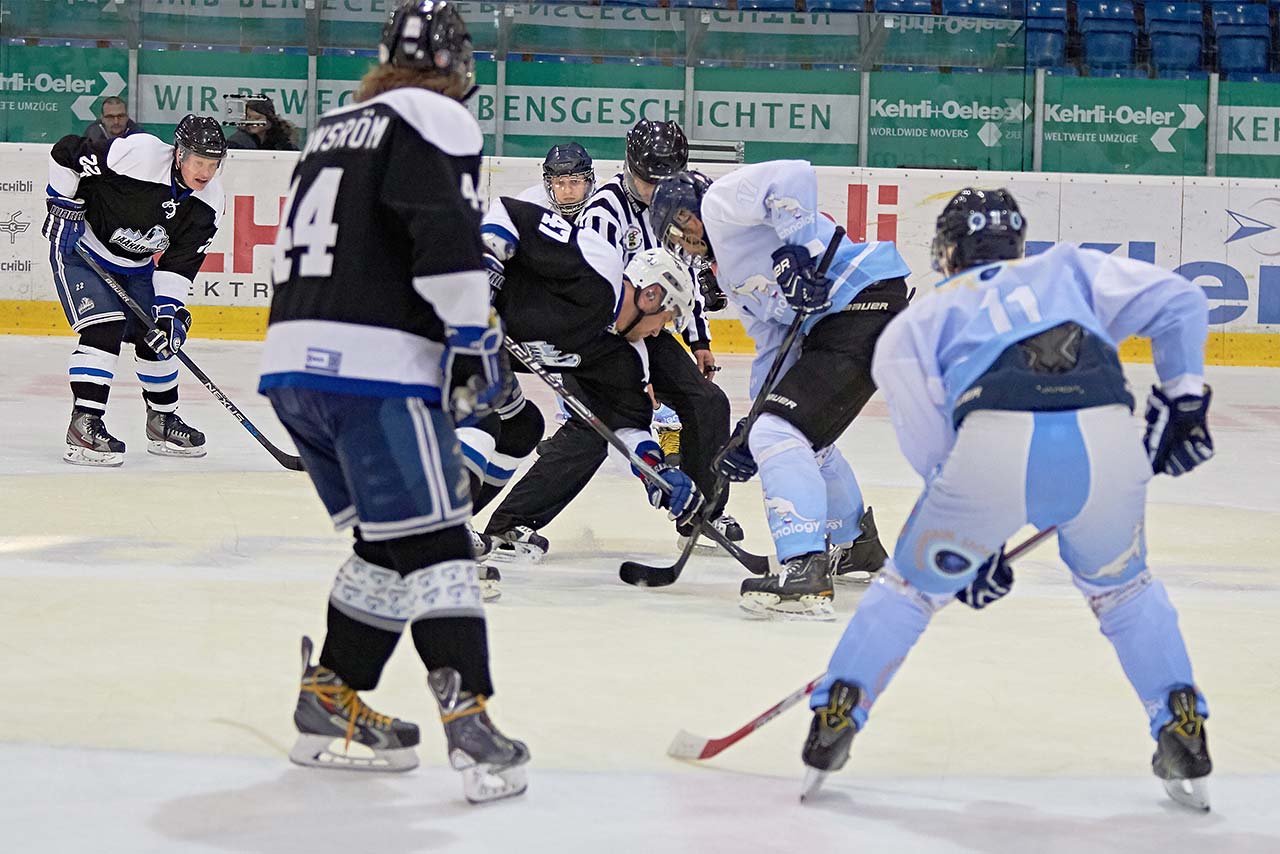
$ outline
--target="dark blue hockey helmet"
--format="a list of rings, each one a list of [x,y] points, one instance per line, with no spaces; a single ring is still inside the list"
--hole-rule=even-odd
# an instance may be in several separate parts
[[[934,270],[950,274],[997,261],[1023,257],[1026,223],[1012,195],[1005,189],[987,190],[964,188],[951,199],[937,219],[932,251]]]
[[[686,170],[658,182],[649,209],[650,220],[657,238],[664,246],[698,256],[714,258],[712,248],[701,221],[701,203],[712,182],[707,176],[695,170]]]
[[[383,28],[380,41],[379,56],[381,63],[449,78],[451,82],[446,94],[464,101],[475,91],[475,67],[472,40],[464,20],[452,0],[399,0]]]
[[[544,187],[549,201],[563,217],[571,218],[582,210],[595,189],[595,177],[592,158],[585,148],[577,142],[555,144],[547,153],[542,168]],[[580,199],[565,203],[559,201],[553,189],[553,179],[568,176],[582,178],[586,183],[585,190]]]

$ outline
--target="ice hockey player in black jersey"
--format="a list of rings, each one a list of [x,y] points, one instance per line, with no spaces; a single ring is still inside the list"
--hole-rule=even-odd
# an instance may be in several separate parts
[[[463,773],[464,795],[473,803],[517,795],[526,789],[527,746],[502,734],[488,717],[485,703],[493,695],[483,602],[466,525],[472,509],[454,426],[487,416],[511,379],[500,358],[503,333],[492,313],[479,232],[482,203],[477,191],[483,139],[480,128],[463,103],[476,87],[472,46],[464,21],[450,0],[401,0],[383,30],[379,64],[364,76],[353,104],[326,113],[317,123],[294,171],[275,246],[272,301],[259,385],[294,440],[313,484],[337,529],[355,526],[353,552],[339,569],[328,599],[327,634],[317,663],[311,663],[312,643],[304,637],[301,686],[293,719],[300,735],[289,757],[298,765],[396,772],[417,766],[418,726],[371,710],[357,693],[373,689],[405,628],[425,667],[445,732],[450,764]]]
[[[79,465],[120,466],[123,462],[126,444],[109,433],[103,421],[122,343],[133,343],[147,412],[146,435],[151,454],[195,458],[206,454],[204,434],[186,424],[176,413],[178,401],[178,352],[187,336],[192,316],[183,305],[221,220],[225,199],[218,174],[227,147],[218,121],[192,114],[181,119],[172,145],[146,133],[94,140],[72,134],[54,144],[50,157],[46,222],[41,233],[51,242],[50,259],[56,291],[69,325],[80,336],[68,366],[73,405],[63,460]],[[88,252],[142,307],[149,309],[164,338],[151,338],[115,293],[75,252],[77,245]]]
[[[668,510],[670,518],[683,525],[695,517],[704,499],[686,473],[667,465],[650,429],[653,409],[646,388],[648,380],[645,341],[661,333],[668,322],[683,326],[692,314],[693,280],[686,266],[664,249],[639,253],[624,270],[620,256],[596,231],[573,227],[555,212],[505,196],[492,205],[481,227],[485,244],[494,259],[495,304],[508,327],[508,334],[549,370],[558,371],[600,420],[654,466],[673,489],[668,494],[645,482],[651,504]],[[540,558],[547,541],[532,528],[513,531],[495,525],[492,518],[485,532],[486,558]],[[497,519],[508,502],[543,496],[563,474],[551,456],[540,456],[492,517]],[[519,462],[510,449],[517,443],[523,455],[531,453],[539,435],[524,429],[503,448],[508,426],[505,422],[496,447],[509,478]],[[545,525],[568,501],[551,508],[537,526]],[[471,446],[467,456],[481,457],[481,447]]]
[[[672,334],[665,331],[644,340],[654,395],[676,412],[681,425],[680,468],[708,495],[716,481],[710,465],[715,454],[730,436],[730,407],[725,393],[710,380],[716,370],[702,296],[695,288],[692,312],[684,324],[684,338],[695,358],[691,359]],[[627,134],[624,170],[601,185],[575,220],[578,226],[598,233],[625,267],[639,252],[659,247],[649,222],[648,203],[657,182],[685,168],[689,145],[678,123],[641,120]],[[509,542],[527,542],[526,555],[547,549],[547,540],[537,532],[581,492],[607,457],[606,443],[580,418],[571,418],[538,449],[548,471],[557,473],[544,482],[526,476],[497,507],[486,528]],[[724,535],[735,542],[744,537],[739,523],[723,511],[729,492],[725,488],[709,515]],[[677,525],[682,538],[691,525]]]

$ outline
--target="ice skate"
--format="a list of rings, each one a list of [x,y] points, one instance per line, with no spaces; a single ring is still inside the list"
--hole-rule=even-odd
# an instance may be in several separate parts
[[[477,575],[483,602],[490,602],[498,600],[501,596],[501,574],[497,567],[487,564],[480,564],[477,569]]]
[[[418,765],[415,747],[419,742],[419,728],[414,724],[377,713],[364,704],[357,692],[345,684],[338,675],[326,667],[311,664],[312,641],[304,636],[302,640],[303,669],[300,690],[294,717],[300,735],[290,754],[290,760],[296,764],[313,767],[388,772],[409,771]]]
[[[1170,692],[1167,703],[1174,718],[1160,730],[1156,751],[1152,759],[1153,773],[1162,780],[1166,792],[1176,803],[1204,813],[1210,810],[1207,779],[1213,768],[1207,747],[1207,735],[1204,728],[1205,718],[1196,709],[1197,694],[1193,688],[1181,687]]]
[[[451,668],[438,668],[428,673],[428,685],[438,704],[447,740],[451,767],[462,772],[465,798],[472,803],[482,803],[522,794],[527,787],[525,764],[529,761],[530,755],[525,743],[506,738],[490,720],[485,709],[486,697],[460,691],[460,674]]]
[[[830,773],[840,770],[847,761],[857,725],[851,714],[860,700],[861,692],[858,686],[837,680],[830,688],[828,705],[814,710],[809,733],[802,751],[802,759],[806,767],[806,773],[800,797],[801,801],[817,793],[822,783]]]
[[[738,543],[744,539],[744,533],[740,525],[735,518],[728,514],[723,514],[707,523],[716,529],[726,539],[731,542]],[[700,537],[694,548],[701,551],[714,551],[720,547],[718,543],[711,540],[704,535]],[[692,531],[692,526],[677,526],[678,538],[677,545],[682,551],[685,547]]]
[[[493,547],[486,559],[494,561],[507,562],[539,563],[549,549],[549,541],[528,526],[517,526],[499,534],[485,535],[492,537]]]
[[[882,568],[888,556],[879,539],[872,509],[868,505],[860,521],[861,535],[852,542],[831,547],[829,558],[836,579],[868,584]]]
[[[104,424],[102,415],[90,410],[74,408],[66,435],[66,448],[63,459],[70,464],[109,467],[122,466],[126,448],[125,443],[117,439],[108,432]]]
[[[740,591],[740,607],[754,617],[766,618],[777,616],[798,619],[830,621],[835,619],[833,604],[833,588],[826,552],[816,552],[790,559],[782,568],[780,574],[744,579]]]
[[[183,457],[202,457],[206,455],[205,435],[186,424],[175,412],[162,412],[147,407],[146,432],[148,443],[148,452],[157,455]]]

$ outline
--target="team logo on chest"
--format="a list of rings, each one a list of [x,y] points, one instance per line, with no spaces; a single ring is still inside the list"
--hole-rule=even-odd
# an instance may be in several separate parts
[[[627,228],[622,236],[622,244],[625,250],[633,252],[640,250],[643,246],[643,235],[641,230],[638,226],[632,225]]]
[[[179,203],[175,200],[169,200],[162,203],[162,207],[165,212],[165,219],[168,220],[173,218],[176,214]]]
[[[130,228],[118,228],[112,235],[109,242],[118,246],[128,252],[135,254],[154,254],[162,252],[169,247],[170,238],[165,229],[159,225],[155,225],[146,234],[142,234],[139,230]]]

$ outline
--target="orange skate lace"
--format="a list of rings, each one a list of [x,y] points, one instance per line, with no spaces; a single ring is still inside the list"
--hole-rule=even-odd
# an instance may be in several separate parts
[[[357,692],[341,682],[329,683],[308,682],[304,680],[301,686],[302,690],[317,695],[325,705],[341,710],[347,719],[347,726],[344,749],[349,748],[357,724],[368,724],[384,730],[390,728],[394,718],[374,711],[361,700]],[[320,678],[318,673],[314,678]],[[338,678],[334,673],[334,680]]]

